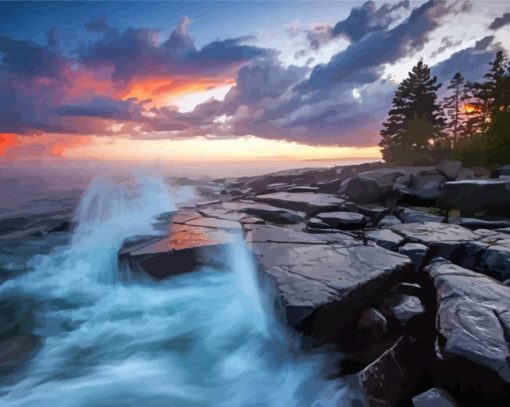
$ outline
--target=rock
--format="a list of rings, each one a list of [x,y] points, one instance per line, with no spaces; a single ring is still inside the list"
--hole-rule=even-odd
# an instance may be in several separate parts
[[[491,396],[508,394],[510,379],[510,365],[508,335],[510,331],[510,288],[488,277],[442,260],[438,260],[425,269],[430,276],[437,293],[437,315],[436,326],[438,333],[436,348],[444,369],[448,370],[451,380],[459,384],[459,377],[466,389],[475,388],[480,392]]]
[[[387,317],[397,321],[403,325],[407,324],[412,319],[424,315],[426,311],[419,298],[410,295],[395,293],[384,299],[381,310]]]
[[[403,223],[415,223],[436,222],[444,222],[445,217],[434,215],[417,210],[406,208],[398,208],[396,211],[397,216],[401,219]]]
[[[382,218],[389,214],[390,210],[389,208],[376,204],[368,204],[364,205],[357,205],[356,211],[366,216],[371,219],[374,223],[378,223]]]
[[[393,215],[387,215],[379,222],[378,226],[381,228],[387,228],[396,225],[402,224],[403,222],[397,217]]]
[[[423,370],[427,370],[430,363],[430,358],[428,352],[424,352],[419,342],[414,341],[407,337],[401,337],[393,346],[355,376],[362,393],[366,401],[366,406],[383,407],[389,407],[402,405],[406,405],[404,402],[410,395],[417,386]]]
[[[434,203],[437,199],[443,185],[446,180],[444,175],[440,173],[435,169],[430,168],[420,170],[413,174],[411,173],[407,174],[407,177],[402,177],[395,182],[394,189],[399,195],[399,199],[410,204],[418,205],[422,203],[427,204]]]
[[[448,394],[445,390],[435,387],[437,388],[432,388],[412,398],[412,402],[415,407],[459,407],[455,401],[452,396]]]
[[[412,223],[392,226],[390,229],[406,238],[410,243],[420,243],[429,247],[432,256],[440,256],[446,258],[450,258],[453,252],[469,242],[479,240],[480,236],[470,230],[460,226],[443,223],[429,222],[422,223]]]
[[[306,225],[308,228],[315,229],[328,229],[331,227],[328,224],[317,218],[314,217],[309,219]]]
[[[449,218],[448,223],[460,225],[467,228],[475,230],[476,229],[498,229],[503,228],[510,227],[510,219],[492,220],[485,220],[481,219],[460,217],[454,218]]]
[[[356,325],[357,337],[360,342],[369,343],[376,342],[386,335],[388,328],[388,324],[386,318],[380,311],[375,308],[370,307],[362,311]]]
[[[370,203],[383,200],[385,199],[387,194],[391,192],[394,183],[396,179],[405,174],[402,171],[393,169],[384,168],[360,173],[349,180],[342,184],[341,193],[345,193],[351,199],[357,203]]]
[[[438,172],[442,174],[448,179],[453,180],[457,178],[462,168],[462,163],[459,161],[444,160],[439,164],[437,168]]]
[[[319,192],[319,188],[318,187],[310,186],[296,186],[288,189],[287,192],[296,193],[305,192],[312,193]]]
[[[377,247],[364,246],[357,239],[341,234],[312,234],[275,227],[254,225],[254,229],[248,233],[247,240],[257,259],[261,274],[276,294],[278,312],[288,325],[299,328],[319,338],[333,338],[348,333],[347,327],[353,325],[357,316],[371,303],[375,301],[412,269],[411,261],[403,256]]]
[[[321,182],[316,184],[317,187],[319,192],[323,193],[334,194],[336,195],[340,191],[342,183],[346,180],[342,178],[337,178],[330,181]]]
[[[424,265],[424,261],[426,257],[428,251],[428,247],[422,244],[418,243],[408,243],[403,246],[399,248],[399,252],[409,257],[413,263],[416,271],[421,270]]]
[[[287,209],[275,207],[267,204],[261,203],[254,203],[256,204],[249,205],[245,208],[241,209],[240,212],[244,212],[250,215],[253,215],[267,221],[282,224],[295,224],[303,222],[306,215],[303,212],[293,211]]]
[[[506,176],[510,176],[510,164],[500,167],[496,170],[494,175],[497,177]]]
[[[439,204],[447,208],[454,208],[458,209],[463,213],[475,213],[481,211],[492,210],[505,212],[510,204],[510,179],[505,179],[478,179],[458,181],[447,182],[441,192],[439,199]]]
[[[330,227],[345,230],[353,230],[362,229],[366,226],[367,218],[363,215],[358,213],[339,211],[335,212],[331,212],[319,213],[315,217],[326,224]]]
[[[158,280],[171,276],[195,270],[197,266],[205,264],[214,265],[215,257],[221,260],[221,252],[226,246],[235,242],[241,228],[240,224],[232,221],[210,218],[182,216],[178,214],[174,219],[168,237],[161,237],[146,239],[138,243],[126,245],[119,253],[119,259],[121,263],[127,263],[132,270],[145,272]]]
[[[411,296],[414,296],[419,298],[423,296],[423,291],[422,287],[418,284],[402,282],[392,288],[391,292],[394,293],[403,294]]]
[[[476,178],[475,173],[472,169],[465,168],[461,168],[456,178],[456,180],[465,180],[472,179]]]
[[[507,239],[499,239],[493,244],[486,247],[481,256],[480,267],[481,271],[501,281],[506,280],[510,278],[510,237]],[[482,242],[483,243],[487,242],[486,238]]]
[[[265,224],[264,220],[257,217],[248,216],[243,218],[239,221],[244,225],[245,224],[251,225],[252,224]]]
[[[331,211],[341,209],[343,204],[345,201],[333,195],[318,193],[298,193],[279,192],[270,194],[255,196],[254,200],[275,206],[297,211],[301,211],[307,214],[314,214],[323,211]]]
[[[510,227],[504,227],[506,228],[501,228],[496,230],[496,231],[501,233],[510,234]]]
[[[398,246],[404,241],[403,237],[395,233],[388,229],[377,229],[367,233],[367,239],[374,241],[378,245],[386,249],[394,251],[398,250]]]

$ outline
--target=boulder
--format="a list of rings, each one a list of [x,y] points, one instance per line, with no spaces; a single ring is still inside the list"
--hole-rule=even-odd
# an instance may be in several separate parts
[[[408,243],[403,246],[399,248],[399,252],[409,257],[413,263],[416,271],[421,270],[424,265],[425,259],[428,251],[428,247],[422,244],[418,243]]]
[[[398,194],[400,200],[407,203],[417,205],[421,203],[429,204],[435,202],[446,179],[444,175],[439,172],[435,169],[429,168],[419,170],[415,173],[409,173],[405,176],[400,178],[395,182],[394,189]]]
[[[315,217],[326,224],[330,227],[345,230],[355,230],[362,229],[366,226],[368,219],[363,215],[359,213],[348,212],[342,211],[335,211],[337,212],[332,212],[318,213]]]
[[[481,236],[466,228],[460,226],[443,223],[429,222],[424,223],[412,223],[392,226],[390,229],[406,238],[410,243],[420,243],[429,247],[431,251],[430,255],[435,256],[440,256],[446,258],[450,258],[453,252],[469,242],[479,240]]]
[[[330,229],[330,225],[317,218],[313,217],[308,220],[306,226],[308,227],[306,228],[317,229]]]
[[[307,214],[313,214],[325,211],[332,211],[340,209],[345,201],[333,195],[320,193],[298,193],[278,192],[270,194],[260,195],[253,198],[256,201],[267,203],[267,204],[292,210],[305,212]]]
[[[467,180],[476,178],[475,172],[471,169],[465,168],[461,168],[456,178],[456,180]]]
[[[341,193],[345,193],[349,198],[358,203],[369,203],[384,200],[393,189],[393,185],[396,179],[405,174],[402,171],[388,168],[374,170],[360,173],[342,184]]]
[[[462,169],[462,165],[461,161],[444,160],[438,165],[437,170],[440,173],[444,175],[447,179],[452,180],[456,179],[460,173]]]
[[[412,402],[414,407],[459,407],[453,398],[453,397],[444,390],[440,388],[435,387],[428,390],[412,398]]]
[[[381,308],[385,316],[399,322],[400,324],[405,325],[412,319],[425,315],[425,309],[419,298],[415,296],[397,293],[394,293],[384,299]]]
[[[395,233],[388,229],[378,229],[368,232],[366,235],[369,240],[374,241],[378,245],[386,249],[394,251],[398,251],[398,246],[402,243],[404,239],[402,236]]]
[[[395,212],[399,219],[404,223],[414,223],[437,222],[443,222],[446,217],[431,214],[417,210],[412,209],[408,208],[398,208]]]
[[[459,386],[469,391],[475,388],[477,393],[492,397],[508,395],[510,380],[509,334],[510,330],[510,288],[491,278],[439,259],[425,269],[431,279],[436,290],[437,309],[436,326],[438,333],[436,347],[443,371],[448,372],[444,380],[449,381],[452,386]]]
[[[363,205],[356,205],[356,211],[368,217],[373,222],[376,224],[384,217],[389,214],[390,210],[389,208],[376,204],[367,204]]]
[[[281,228],[255,224],[247,236],[247,242],[253,251],[258,262],[261,275],[275,294],[277,308],[284,321],[291,326],[296,327],[319,338],[332,338],[348,334],[346,328],[353,325],[360,312],[380,297],[412,270],[412,264],[406,257],[377,247],[365,246],[354,238],[340,234],[312,234]]]
[[[510,278],[510,236],[506,239],[498,239],[494,241],[494,243],[487,246],[481,255],[480,266],[481,271],[501,281],[504,281]],[[488,239],[483,239],[481,244],[488,243]]]
[[[502,178],[496,179],[478,179],[458,181],[447,182],[441,192],[439,199],[439,204],[447,208],[459,209],[463,213],[474,213],[482,211],[492,210],[505,212],[508,208],[510,204],[510,179]]]
[[[370,343],[378,341],[385,336],[388,330],[388,324],[384,315],[378,310],[375,308],[371,307],[362,311],[356,324],[356,335],[358,340],[363,343]]]

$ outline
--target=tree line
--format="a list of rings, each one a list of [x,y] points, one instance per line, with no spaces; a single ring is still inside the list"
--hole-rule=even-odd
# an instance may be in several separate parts
[[[490,62],[488,70],[480,82],[467,82],[460,72],[456,73],[446,87],[445,97],[441,100],[438,99],[438,91],[442,86],[426,64],[421,61],[414,66],[406,79],[401,82],[395,93],[390,111],[381,131],[382,139],[380,143],[383,159],[389,163],[399,165],[426,165],[436,163],[446,158],[460,159],[465,165],[494,167],[510,163],[510,61],[503,52],[498,51],[494,60]]]

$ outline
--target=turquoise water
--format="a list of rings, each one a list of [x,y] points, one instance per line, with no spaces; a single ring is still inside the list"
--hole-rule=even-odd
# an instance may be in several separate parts
[[[169,190],[163,180],[146,177],[123,183],[111,180],[96,180],[83,196],[75,216],[76,226],[68,242],[53,249],[49,254],[36,256],[28,260],[31,270],[0,285],[0,296],[3,302],[14,299],[27,305],[31,333],[40,339],[33,356],[4,385],[0,393],[0,405],[11,406],[332,406],[334,401],[322,396],[324,389],[339,385],[325,380],[335,360],[325,352],[302,353],[297,340],[274,317],[266,305],[270,301],[257,285],[252,259],[240,239],[223,254],[224,263],[220,270],[205,268],[160,282],[135,277],[127,270],[120,270],[117,263],[117,253],[126,238],[156,233],[151,226],[160,213],[174,210],[179,202],[190,197],[190,190]],[[334,390],[336,399],[342,392]]]

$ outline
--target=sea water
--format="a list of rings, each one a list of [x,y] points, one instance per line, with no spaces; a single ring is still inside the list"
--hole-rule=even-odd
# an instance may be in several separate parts
[[[99,179],[92,182],[76,210],[73,234],[67,244],[55,248],[48,254],[28,259],[31,271],[6,281],[0,287],[0,300],[14,299],[30,306],[30,333],[39,339],[31,358],[4,383],[0,393],[0,405],[11,406],[227,406],[333,406],[333,401],[320,395],[332,382],[326,380],[334,359],[324,352],[304,353],[300,348],[298,340],[280,324],[267,304],[271,302],[258,286],[252,258],[241,238],[222,254],[221,269],[201,268],[187,274],[156,282],[119,269],[116,256],[124,241],[136,236],[156,234],[153,224],[158,215],[175,210],[180,201],[190,197],[188,189],[170,190],[162,178],[136,177],[128,180]],[[334,390],[336,403],[342,390]]]

